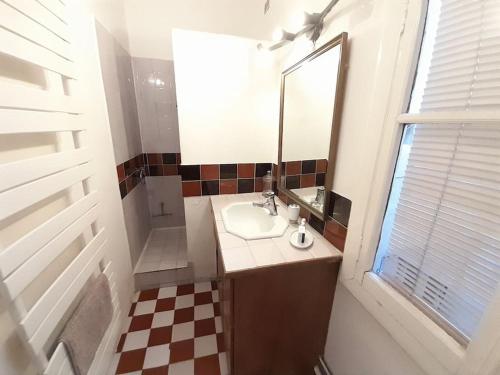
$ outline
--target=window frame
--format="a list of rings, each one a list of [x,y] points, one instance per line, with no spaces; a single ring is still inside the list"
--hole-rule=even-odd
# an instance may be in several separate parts
[[[345,251],[341,274],[341,281],[348,289],[391,335],[426,373],[431,374],[494,375],[500,368],[500,286],[497,290],[494,299],[485,314],[475,336],[465,348],[403,295],[372,271],[390,191],[404,126],[411,123],[432,123],[438,126],[445,123],[469,121],[480,124],[500,123],[500,111],[419,113],[420,114],[407,113],[418,64],[427,13],[428,1],[409,0],[399,45],[382,134],[380,138],[378,152],[370,192],[370,199],[365,212],[362,227],[348,232],[348,241],[350,236],[360,236],[360,245],[358,251]]]

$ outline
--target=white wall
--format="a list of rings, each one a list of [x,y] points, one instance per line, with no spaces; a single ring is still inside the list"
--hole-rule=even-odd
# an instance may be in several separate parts
[[[268,56],[260,54],[256,47],[258,41],[230,36],[180,30],[174,30],[173,37],[174,45],[174,63],[178,109],[180,141],[183,164],[208,164],[260,162],[271,162],[276,160],[277,130],[279,102],[278,77],[274,69],[273,61]]]
[[[342,284],[338,283],[336,291],[331,321],[325,349],[325,359],[334,375],[424,375],[424,373],[402,349],[387,332],[363,307]]]

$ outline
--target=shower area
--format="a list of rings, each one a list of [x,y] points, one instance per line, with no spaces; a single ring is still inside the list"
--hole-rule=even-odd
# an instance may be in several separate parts
[[[131,57],[125,48],[101,25],[97,23],[96,28],[105,93],[123,209],[134,275],[136,289],[144,289],[155,286],[162,286],[193,278],[192,265],[188,258],[185,214],[181,183],[181,178],[178,174],[178,166],[181,164],[173,61]]]

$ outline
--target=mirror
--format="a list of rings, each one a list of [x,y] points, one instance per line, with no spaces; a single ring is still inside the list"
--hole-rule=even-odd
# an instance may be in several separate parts
[[[332,186],[340,122],[340,113],[342,101],[342,86],[344,73],[343,64],[347,36],[344,32],[282,73],[281,90],[279,167],[279,190],[318,217],[326,220],[328,213],[327,204]]]

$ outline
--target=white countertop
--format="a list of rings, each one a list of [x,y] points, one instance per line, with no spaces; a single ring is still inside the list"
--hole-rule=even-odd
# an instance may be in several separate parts
[[[307,224],[307,229],[314,237],[314,244],[309,249],[297,249],[289,243],[289,235],[297,229],[298,225],[290,225],[283,236],[269,239],[245,240],[235,235],[226,232],[220,211],[226,206],[236,202],[262,202],[262,193],[250,193],[248,194],[220,195],[211,197],[211,201],[220,245],[222,259],[226,273],[238,272],[265,267],[319,259],[330,260],[338,260],[342,259],[342,253],[331,244],[319,233]],[[278,207],[278,214],[288,220],[286,205],[276,197],[276,203]]]

